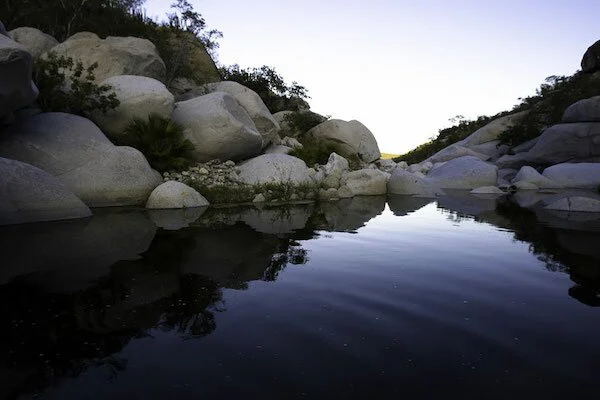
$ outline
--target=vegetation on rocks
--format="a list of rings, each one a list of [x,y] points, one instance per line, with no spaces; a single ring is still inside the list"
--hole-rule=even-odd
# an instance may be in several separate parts
[[[303,111],[298,111],[287,114],[284,118],[285,122],[289,125],[290,130],[300,135],[304,134],[314,127],[327,120],[328,118],[307,110],[301,110]]]
[[[294,81],[290,84],[287,84],[282,77],[277,73],[273,67],[267,66],[263,66],[259,68],[250,68],[242,69],[238,64],[233,65],[221,68],[221,74],[224,80],[235,81],[255,91],[261,98],[271,113],[290,110],[295,111],[309,109],[306,99],[310,98],[307,89]]]
[[[310,137],[305,137],[300,139],[300,141],[303,146],[292,150],[289,155],[296,157],[304,161],[309,167],[318,164],[322,165],[326,164],[331,153],[338,152],[337,146],[330,142],[317,139]]]
[[[40,58],[35,61],[32,78],[39,89],[38,103],[43,111],[54,112],[64,112],[89,117],[92,111],[99,110],[104,113],[119,106],[119,101],[109,85],[96,85],[94,71],[97,67],[97,62],[85,69],[80,61],[75,63],[71,57],[58,56],[51,51],[46,58]]]
[[[499,135],[500,145],[516,146],[538,136],[548,127],[560,123],[564,112],[568,106],[582,99],[600,95],[600,80],[598,76],[578,72],[571,76],[549,76],[537,91],[535,95],[519,99],[520,103],[514,106],[512,110],[499,113],[493,116],[481,116],[474,120],[467,120],[462,116],[458,115],[450,120],[454,125],[448,128],[440,130],[438,135],[429,141],[406,153],[395,158],[394,161],[404,161],[410,164],[421,162],[444,148],[465,138],[495,119],[506,115],[522,111],[529,110],[529,112],[522,120]]]
[[[133,147],[141,151],[146,157],[150,165],[155,169],[161,172],[173,170],[179,171],[189,167],[191,163],[190,152],[194,150],[194,146],[189,140],[184,138],[183,127],[169,119],[164,118],[156,114],[151,114],[147,120],[136,118],[125,130],[123,134],[110,138],[117,143],[115,144]]]

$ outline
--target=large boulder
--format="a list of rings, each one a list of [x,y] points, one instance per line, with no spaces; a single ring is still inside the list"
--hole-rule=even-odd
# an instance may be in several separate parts
[[[386,194],[387,190],[387,176],[385,173],[375,169],[363,169],[355,171],[349,172],[343,175],[340,182],[341,187],[344,187],[350,190],[353,195],[379,195]]]
[[[546,177],[542,175],[536,170],[529,166],[523,166],[512,180],[511,183],[519,188],[519,186],[523,188],[527,187],[525,183],[531,184],[535,185],[536,189],[540,188],[542,189],[561,188],[561,185]],[[530,184],[528,187],[532,187]]]
[[[504,132],[509,128],[520,122],[527,115],[528,111],[523,111],[517,113],[508,115],[495,119],[466,138],[457,143],[462,146],[469,147],[478,145],[497,140],[499,135]]]
[[[146,208],[151,209],[173,209],[188,208],[208,206],[209,204],[207,200],[199,193],[194,189],[183,183],[175,181],[168,181],[155,188],[150,195],[146,204]]]
[[[562,163],[547,168],[543,171],[542,176],[549,179],[566,188],[585,188],[598,189],[600,186],[600,163]]]
[[[104,132],[115,136],[122,134],[125,128],[136,118],[147,120],[149,115],[154,113],[164,118],[170,119],[174,108],[174,97],[168,90],[164,84],[154,79],[141,76],[123,75],[111,77],[103,81],[101,85],[106,85],[111,86],[120,103],[118,107],[105,113],[98,111],[94,112],[92,118]]]
[[[224,92],[216,92],[177,103],[172,117],[174,121],[184,126],[184,135],[196,146],[192,154],[196,161],[205,162],[213,159],[230,160],[243,160],[260,154],[263,143],[262,137],[251,118],[234,97]]]
[[[154,188],[161,183],[161,175],[152,169],[142,154],[137,150],[130,147],[114,146],[94,123],[82,117],[61,113],[43,113],[20,121],[7,127],[0,135],[0,156],[29,163],[57,177],[81,199],[89,206],[95,207],[108,206],[143,205]]]
[[[239,181],[246,184],[290,184],[294,185],[313,184],[309,169],[303,161],[295,157],[282,154],[266,154],[251,159],[238,165],[239,172],[238,177]]]
[[[94,71],[96,81],[100,82],[110,77],[124,75],[134,75],[150,77],[160,81],[165,81],[166,68],[155,46],[149,40],[133,37],[108,37],[104,40],[89,32],[80,32],[57,46],[53,47],[50,51],[60,56],[71,57],[76,61],[81,61],[86,68],[94,63],[98,63],[98,67]]]
[[[502,167],[519,167],[525,165],[537,165],[546,166],[566,162],[600,161],[600,123],[595,123],[579,123],[557,124],[545,130],[538,138],[534,145],[529,151],[512,155],[506,155],[497,160],[496,164]]]
[[[19,161],[0,158],[0,225],[4,225],[88,217],[92,215],[88,207],[57,178],[36,167]]]
[[[600,96],[596,96],[589,98],[580,100],[568,107],[565,111],[562,119],[564,123],[583,122],[600,122]]]
[[[485,162],[476,157],[470,156],[463,156],[465,157],[456,158],[445,163],[433,169],[429,172],[428,177],[430,179],[443,189],[472,189],[484,186],[495,186],[497,179],[497,167],[491,164]]]
[[[377,142],[373,135],[363,124],[358,121],[353,120],[348,122],[336,119],[331,119],[316,126],[308,131],[307,135],[316,139],[321,140],[329,141],[335,144],[342,155],[345,156],[356,154],[366,163],[373,162],[381,157]]]
[[[189,78],[193,81],[201,83],[207,83],[221,81],[221,76],[217,67],[214,61],[201,41],[191,32],[184,31],[184,32],[171,33],[171,37],[169,39],[170,47],[174,57],[178,57],[182,61],[183,65],[190,73]]]
[[[392,173],[387,183],[387,191],[389,194],[408,195],[417,195],[427,197],[434,197],[443,193],[440,187],[432,180],[420,174],[415,174],[407,171],[401,168],[396,168]]]
[[[551,203],[544,208],[557,211],[578,212],[600,213],[600,200],[591,197],[579,196],[569,196],[555,201]]]
[[[252,90],[236,82],[228,81],[224,81],[205,85],[203,87],[208,93],[217,92],[224,92],[229,94],[234,97],[248,114],[253,121],[257,129],[263,137],[263,148],[267,146],[277,135],[280,129],[279,125],[270,112],[258,94]],[[196,96],[185,94],[187,95],[182,96],[182,101]]]
[[[600,71],[600,40],[589,47],[585,53],[582,59],[581,64],[582,72],[591,73],[598,71]]]
[[[8,33],[11,38],[24,46],[34,59],[39,57],[43,54],[59,44],[59,42],[53,37],[35,28],[29,27],[20,27],[8,32]]]
[[[38,91],[31,79],[32,71],[32,58],[29,52],[21,45],[4,35],[0,35],[0,119],[12,113],[12,111],[17,110],[33,103],[38,95]]]
[[[459,157],[468,156],[473,156],[485,161],[490,158],[488,155],[476,152],[470,149],[455,143],[441,150],[430,157],[426,160],[432,163],[443,162],[451,160]]]

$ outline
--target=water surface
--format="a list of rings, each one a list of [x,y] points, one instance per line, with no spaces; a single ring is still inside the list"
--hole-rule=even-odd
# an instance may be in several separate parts
[[[246,208],[148,212],[134,209],[104,209],[88,220],[1,227],[0,248],[4,258],[0,270],[0,397],[61,399],[202,398],[490,398],[575,398],[596,393],[600,366],[600,297],[600,219],[521,209],[511,201],[456,193],[435,201],[408,197],[369,197],[324,204],[273,208]]]

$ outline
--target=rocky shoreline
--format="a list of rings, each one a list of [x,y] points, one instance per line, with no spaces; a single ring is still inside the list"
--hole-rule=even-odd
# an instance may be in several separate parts
[[[110,37],[102,39],[90,32],[79,32],[61,43],[33,28],[21,28],[8,32],[0,30],[0,150],[0,225],[89,217],[93,207],[144,206],[150,209],[190,208],[233,203],[275,204],[312,201],[335,201],[356,196],[405,195],[420,197],[440,197],[448,190],[466,190],[476,195],[499,196],[516,192],[537,193],[548,209],[597,215],[600,211],[600,96],[580,100],[565,111],[562,123],[548,128],[532,141],[515,147],[499,146],[498,136],[526,115],[527,111],[501,117],[416,165],[382,159],[375,136],[361,122],[326,119],[305,133],[305,137],[335,143],[339,151],[331,153],[326,165],[309,165],[288,153],[303,146],[283,118],[289,111],[272,114],[255,92],[235,82],[222,81],[201,85],[178,83],[168,88],[164,83],[164,64],[152,43],[145,39],[129,37]],[[35,58],[48,56],[49,52],[74,56],[86,66],[98,63],[99,81],[113,88],[120,105],[107,113],[95,113],[89,118],[58,112],[42,112],[36,104],[37,89],[32,80],[32,63]],[[194,144],[194,164],[185,170],[160,173],[152,169],[144,155],[134,148],[114,145],[108,137],[117,137],[132,118],[147,119],[152,113],[169,118],[184,127],[185,138]],[[600,62],[590,65],[595,57],[585,54],[586,72],[600,80]],[[592,46],[588,51],[600,51]]]

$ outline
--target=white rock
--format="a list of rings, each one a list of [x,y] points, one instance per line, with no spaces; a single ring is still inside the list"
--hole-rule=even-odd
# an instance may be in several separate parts
[[[505,194],[505,192],[495,186],[483,186],[485,187],[481,187],[473,189],[470,193],[475,194]]]
[[[138,150],[123,146],[114,146],[98,128],[94,123],[82,117],[61,113],[42,113],[8,126],[0,138],[0,156],[28,163],[50,173],[58,178],[89,206],[97,207],[106,206],[139,205],[144,204],[152,190],[162,182],[161,175],[152,169],[145,158]]]
[[[345,186],[341,186],[337,191],[337,197],[342,198],[349,198],[354,197],[354,194],[352,190],[346,186],[344,185]]]
[[[443,189],[472,189],[483,186],[492,186],[496,184],[497,178],[497,167],[472,156],[465,156],[448,161],[443,165],[430,171],[428,177],[439,187]]]
[[[14,111],[29,105],[34,102],[38,95],[38,91],[31,79],[32,71],[32,58],[23,45],[17,43],[4,35],[0,35],[0,118],[9,115]]]
[[[351,154],[357,154],[363,161],[368,163],[379,159],[381,156],[376,140],[372,133],[361,123],[354,120],[348,122],[341,120],[331,119],[318,125],[307,132],[307,136],[330,141],[334,143],[338,146],[341,153],[346,155]]]
[[[299,149],[303,148],[303,145],[296,139],[292,137],[286,137],[288,136],[281,138],[281,144],[285,146],[287,146],[293,149]]]
[[[0,158],[0,225],[17,224],[23,223],[88,217],[92,215],[90,209],[65,186],[59,179],[36,167],[19,161]]]
[[[329,175],[337,171],[341,177],[341,173],[348,171],[349,167],[349,163],[346,158],[343,157],[334,152],[330,154],[327,164],[324,165],[324,169],[325,175]]]
[[[281,145],[271,145],[264,150],[264,154],[288,154],[293,151],[293,149],[287,146]]]
[[[524,182],[528,182],[533,184],[542,189],[561,188],[562,186],[548,178],[543,176],[533,168],[529,166],[523,166],[512,180],[511,183],[516,185],[518,183]]]
[[[194,158],[198,161],[203,162],[215,159],[222,159],[243,160],[259,154],[263,143],[262,135],[256,130],[254,123],[247,113],[231,95],[221,92],[215,92],[210,94],[177,103],[173,115],[173,120],[185,127],[184,136],[195,145]]]
[[[263,148],[267,146],[277,135],[280,130],[279,125],[266,106],[258,94],[252,90],[236,82],[228,81],[224,81],[205,85],[204,86],[209,92],[224,92],[233,96],[246,111],[255,124],[256,128],[263,138]]]
[[[518,123],[527,115],[528,111],[520,112],[508,115],[495,119],[466,138],[458,143],[459,145],[467,147],[478,145],[492,141],[497,140],[499,135],[507,130],[508,128],[513,126]]]
[[[476,152],[468,148],[459,145],[455,143],[441,150],[430,157],[426,161],[433,163],[444,162],[460,157],[465,156],[473,156],[485,161],[491,157],[488,155]]]
[[[387,190],[387,176],[379,170],[367,169],[363,169],[355,171],[349,172],[343,175],[340,184],[348,188],[355,195],[377,195],[386,194]]]
[[[105,114],[100,111],[94,112],[92,118],[104,132],[114,135],[118,135],[122,134],[125,128],[136,118],[144,120],[148,120],[149,114],[157,114],[163,118],[170,119],[174,108],[174,97],[168,90],[164,84],[154,79],[141,76],[124,75],[111,77],[102,82],[101,84],[111,86],[120,103],[116,109],[110,110]]]
[[[571,196],[569,197],[563,198],[555,201],[545,207],[546,209],[562,211],[577,212],[600,213],[600,200],[594,198],[578,196]]]
[[[566,188],[588,188],[597,189],[600,185],[600,163],[562,163],[546,168],[543,172],[543,177],[547,178]]]
[[[600,95],[586,99],[580,100],[568,107],[565,111],[563,117],[563,122],[567,123],[580,122],[600,122]]]
[[[172,181],[168,181],[155,188],[150,195],[146,204],[146,208],[151,209],[174,209],[200,207],[209,205],[208,201],[199,193],[194,189],[180,182]]]
[[[53,37],[35,28],[29,27],[20,27],[8,32],[9,36],[14,40],[24,46],[34,59],[38,58],[44,53],[56,46],[60,43]]]
[[[408,164],[404,161],[401,161],[397,163],[397,167],[399,168],[406,169],[408,168]]]
[[[418,195],[434,197],[443,193],[440,187],[436,185],[436,183],[424,176],[411,173],[401,168],[396,168],[392,173],[387,184],[387,192],[391,194]]]
[[[136,75],[149,77],[161,81],[165,81],[166,70],[165,65],[153,43],[148,40],[134,37],[108,37],[104,40],[89,32],[79,32],[50,50],[60,56],[72,57],[75,61],[81,61],[86,69],[94,63],[98,63],[98,67],[93,71],[97,82],[101,82],[110,77],[122,75]]]
[[[280,184],[291,184],[296,185],[313,183],[309,170],[304,161],[292,156],[280,154],[266,154],[251,159],[239,164],[239,176],[240,182],[248,184],[265,184],[269,183]]]

